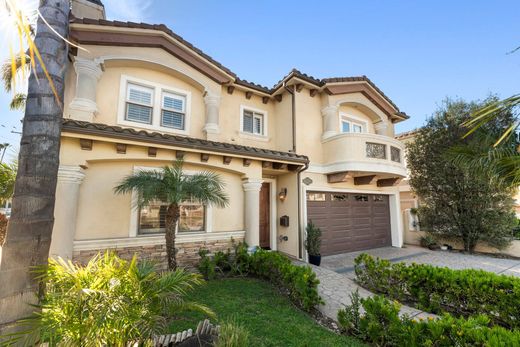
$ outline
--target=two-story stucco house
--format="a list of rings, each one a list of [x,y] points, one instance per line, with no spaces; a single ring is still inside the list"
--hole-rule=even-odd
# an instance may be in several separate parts
[[[398,183],[406,174],[402,143],[394,139],[394,124],[409,118],[366,76],[317,79],[293,70],[271,89],[245,81],[163,25],[155,25],[104,20],[104,7],[99,1],[73,0],[70,38],[87,50],[72,50],[66,81],[60,163],[51,254],[82,261],[101,250],[116,248],[123,254],[139,253],[145,257],[164,259],[164,223],[161,202],[139,209],[133,206],[131,195],[114,195],[113,188],[124,177],[138,170],[149,170],[171,164],[177,158],[184,158],[186,173],[208,170],[218,173],[225,181],[230,204],[224,209],[185,202],[177,236],[179,263],[189,264],[196,260],[198,248],[223,249],[229,247],[230,240],[245,240],[249,245],[278,250],[296,258],[305,259],[304,241],[306,221],[311,220],[323,230],[322,254],[327,255],[390,245],[400,247],[403,242]]]

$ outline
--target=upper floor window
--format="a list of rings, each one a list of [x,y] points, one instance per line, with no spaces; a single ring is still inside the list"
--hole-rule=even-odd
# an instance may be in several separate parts
[[[341,131],[344,133],[361,133],[365,131],[366,126],[363,122],[355,120],[345,116],[342,116],[341,121]]]
[[[244,109],[242,115],[242,127],[241,132],[248,133],[256,135],[265,135],[265,114],[261,112],[252,110]]]
[[[188,134],[190,122],[190,112],[191,92],[158,83],[138,79],[130,76],[122,75],[121,80],[120,95],[117,119],[119,124],[147,129],[155,131],[160,131],[184,134]]]
[[[125,119],[131,121],[149,124],[152,122],[153,106],[153,102],[154,98],[153,93],[153,89],[132,83],[128,83],[126,97],[126,108]]]
[[[172,93],[164,92],[162,98],[161,121],[161,126],[184,130],[185,118],[185,106],[186,102],[185,100],[185,96],[178,95]]]

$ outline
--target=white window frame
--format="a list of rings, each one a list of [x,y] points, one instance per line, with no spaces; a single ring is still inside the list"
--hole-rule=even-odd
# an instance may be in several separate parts
[[[150,124],[153,120],[154,98],[155,91],[153,87],[146,86],[142,84],[133,83],[133,82],[126,83],[124,113],[125,121],[138,123],[141,124]],[[126,119],[127,113],[127,104],[134,104],[139,106],[143,106],[151,109],[150,119],[150,123],[134,120],[130,120]],[[139,102],[135,101],[129,99],[129,90],[130,88],[147,92],[150,92],[151,96],[150,103],[149,105]],[[132,85],[132,87],[129,86]]]
[[[355,132],[353,131],[354,125],[361,126],[361,130],[363,130],[359,133],[368,133],[368,126],[367,122],[349,114],[341,113],[340,116],[340,130],[339,128],[340,133],[347,133],[351,134],[354,133],[358,133],[360,132]],[[343,122],[345,122],[349,124],[350,131],[348,132],[343,132]]]
[[[168,133],[184,135],[189,135],[190,131],[191,117],[191,92],[186,90],[179,89],[171,86],[145,80],[122,74],[120,81],[120,87],[117,117],[117,124],[132,127]],[[134,121],[126,120],[126,111],[127,87],[129,83],[153,89],[153,100],[152,123],[150,124]],[[162,102],[164,93],[176,94],[185,97],[185,106],[184,129],[177,129],[170,127],[161,126],[162,118]]]
[[[162,90],[161,95],[162,93],[161,98],[160,123],[161,127],[177,130],[185,130],[186,126],[186,108],[187,100],[186,95],[177,93],[174,93],[166,90]],[[163,125],[163,111],[167,111],[177,113],[179,113],[183,115],[183,123],[184,129],[179,129]],[[165,96],[167,97],[169,96],[174,98],[183,99],[183,110],[180,112],[177,110],[170,108],[166,108],[164,105],[164,100]]]
[[[129,237],[147,237],[159,235],[164,235],[163,232],[144,234],[139,234],[139,216],[140,210],[137,206],[137,193],[134,191],[132,191],[130,209],[131,207],[129,230]],[[180,233],[183,235],[187,234],[194,235],[206,234],[213,232],[213,207],[210,203],[205,206],[205,230],[201,231],[185,232]],[[160,171],[162,167],[152,167],[134,166],[133,173],[136,173],[140,171]],[[199,171],[183,170],[183,173],[187,175],[194,175]],[[179,234],[177,225],[176,234]]]
[[[265,110],[258,109],[244,105],[240,105],[240,114],[239,133],[241,137],[254,139],[256,140],[269,141],[268,132],[268,112]],[[244,111],[250,111],[250,112],[262,114],[262,134],[251,133],[243,131],[244,119]]]

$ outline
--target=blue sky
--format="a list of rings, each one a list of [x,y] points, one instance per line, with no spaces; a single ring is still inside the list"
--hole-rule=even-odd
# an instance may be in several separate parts
[[[520,53],[506,54],[520,44],[520,1],[484,1],[480,0],[436,1],[289,1],[213,1],[105,0],[108,18],[166,24],[175,32],[245,79],[271,87],[294,67],[317,78],[328,77],[366,75],[382,89],[411,119],[397,125],[397,132],[409,130],[422,125],[445,97],[459,97],[470,100],[484,98],[492,92],[504,97],[520,92]],[[18,135],[10,132],[13,126],[20,130],[19,113],[8,112],[9,96],[4,93],[0,95],[1,114],[0,129],[0,142],[6,141],[15,145],[9,153],[15,154],[19,140]]]

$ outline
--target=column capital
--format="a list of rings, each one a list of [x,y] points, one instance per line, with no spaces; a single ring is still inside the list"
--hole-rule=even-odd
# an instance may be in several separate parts
[[[75,58],[74,64],[73,65],[77,74],[84,73],[94,77],[99,80],[103,72],[99,63],[93,60],[86,59],[82,58]]]
[[[321,111],[322,116],[325,116],[337,113],[339,109],[339,106],[337,105],[329,105],[324,107],[323,107]]]
[[[245,192],[251,191],[255,191],[259,192],[262,186],[263,180],[259,179],[248,179],[243,181],[243,188]]]
[[[218,107],[220,105],[221,97],[220,95],[216,93],[206,89],[204,97],[204,102],[206,106],[216,106]]]
[[[65,182],[72,183],[81,184],[85,176],[84,170],[79,166],[71,165],[61,165],[59,166],[58,175],[58,182]]]

